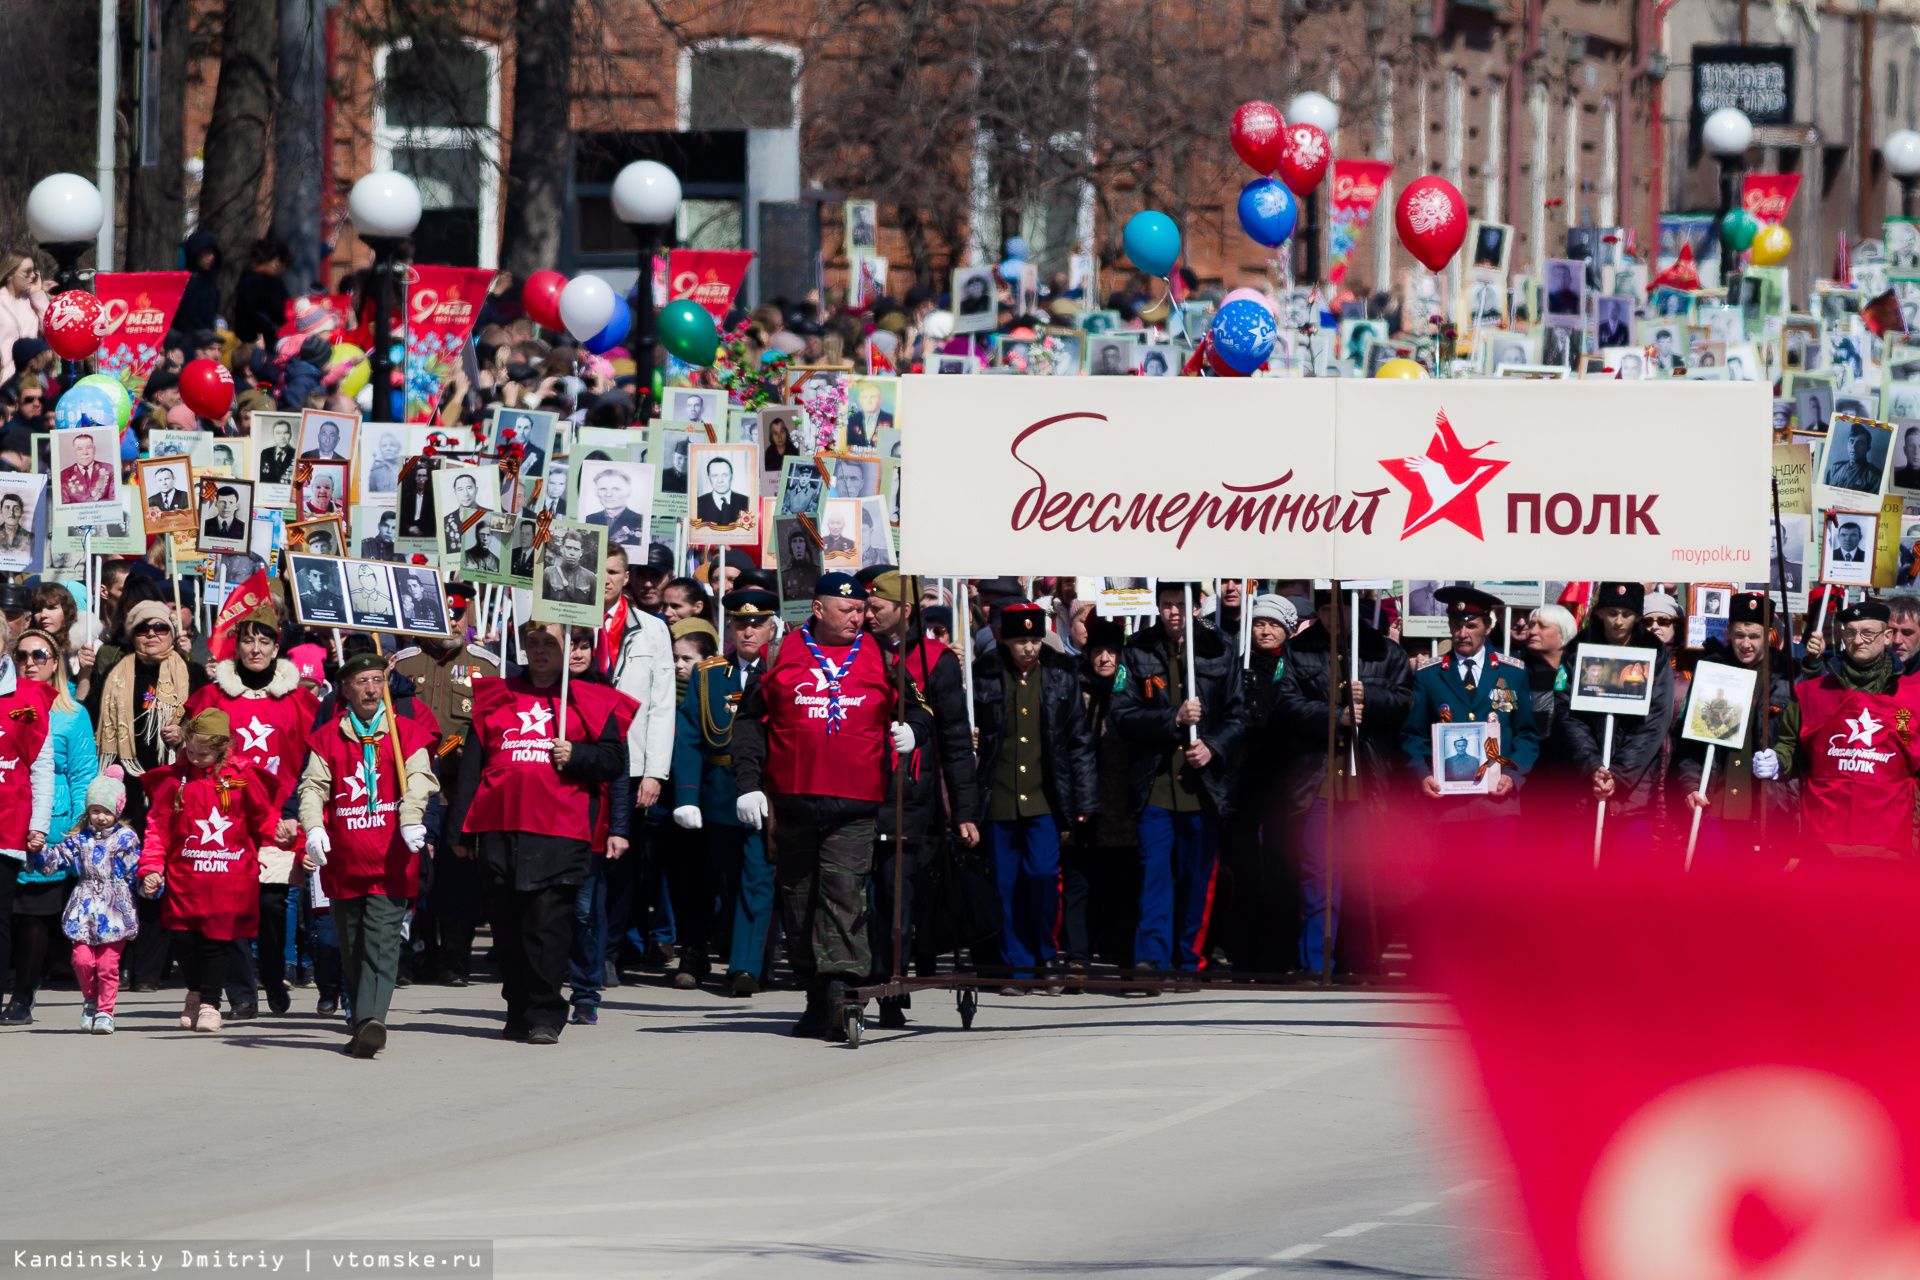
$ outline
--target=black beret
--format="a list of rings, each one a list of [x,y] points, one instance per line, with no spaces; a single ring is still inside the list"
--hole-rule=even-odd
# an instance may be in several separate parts
[[[1891,612],[1889,606],[1879,599],[1868,598],[1849,606],[1838,614],[1838,619],[1841,624],[1868,621],[1887,623],[1891,621]]]
[[[924,626],[930,629],[936,627],[942,628],[952,632],[952,610],[946,606],[930,606],[922,610],[921,618]]]
[[[1592,608],[1615,607],[1626,608],[1637,614],[1643,613],[1645,590],[1640,582],[1602,582],[1592,604]]]
[[[1047,615],[1038,605],[1026,603],[1010,606],[1001,612],[1000,632],[1001,638],[1007,640],[1019,638],[1039,638],[1045,635]]]
[[[769,617],[777,614],[779,609],[779,598],[772,592],[758,588],[743,588],[728,592],[722,599],[722,606],[731,617],[754,618]]]
[[[841,572],[834,572],[820,576],[815,585],[814,594],[816,598],[824,597],[839,598],[863,601],[868,597],[867,589],[851,575]]]
[[[1492,594],[1470,586],[1450,586],[1434,591],[1434,600],[1449,606],[1457,606],[1467,613],[1489,613],[1504,606],[1504,602]]]

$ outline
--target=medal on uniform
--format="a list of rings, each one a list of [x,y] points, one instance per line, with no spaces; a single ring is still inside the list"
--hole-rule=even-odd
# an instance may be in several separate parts
[[[1439,717],[1442,723],[1451,723],[1453,719],[1450,706],[1446,704],[1441,704],[1439,708]]]

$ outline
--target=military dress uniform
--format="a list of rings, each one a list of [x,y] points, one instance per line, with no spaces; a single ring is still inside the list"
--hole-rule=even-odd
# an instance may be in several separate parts
[[[487,650],[462,643],[448,646],[415,646],[397,652],[392,671],[413,681],[414,695],[434,713],[444,733],[435,770],[442,790],[428,802],[425,817],[432,849],[431,877],[412,930],[431,956],[437,942],[434,976],[444,983],[465,986],[469,975],[474,931],[482,916],[484,896],[474,860],[455,857],[442,831],[445,803],[459,775],[463,744],[472,732],[474,680],[503,675],[501,659]],[[474,594],[471,584],[448,583],[449,614],[457,613]]]
[[[701,828],[712,864],[723,929],[728,929],[728,975],[734,995],[749,996],[771,979],[767,942],[774,908],[775,868],[767,856],[764,833],[739,822],[732,750],[733,719],[748,686],[764,665],[760,659],[745,665],[734,655],[706,658],[693,671],[677,716],[673,756],[674,808],[697,806],[701,812]],[[777,616],[779,600],[772,592],[754,589],[729,592],[724,601],[729,618]]]
[[[1498,751],[1504,774],[1514,780],[1515,791],[1506,796],[1481,795],[1422,797],[1435,821],[1447,824],[1479,824],[1476,841],[1499,849],[1511,841],[1519,809],[1518,793],[1539,752],[1528,673],[1523,660],[1483,647],[1471,662],[1456,653],[1418,660],[1413,674],[1413,701],[1402,730],[1402,747],[1416,781],[1433,775],[1431,747],[1433,725],[1449,723],[1496,723],[1499,727]],[[1446,588],[1435,596],[1458,609],[1489,614],[1503,605],[1497,598],[1473,588]]]

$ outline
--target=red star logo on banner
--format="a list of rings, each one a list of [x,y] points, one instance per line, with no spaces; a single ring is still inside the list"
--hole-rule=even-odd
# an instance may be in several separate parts
[[[1472,449],[1464,447],[1455,434],[1443,410],[1437,414],[1435,432],[1424,454],[1379,461],[1382,466],[1411,494],[1402,540],[1445,519],[1484,542],[1478,499],[1479,492],[1510,462],[1476,457],[1479,452],[1497,442],[1488,441]]]

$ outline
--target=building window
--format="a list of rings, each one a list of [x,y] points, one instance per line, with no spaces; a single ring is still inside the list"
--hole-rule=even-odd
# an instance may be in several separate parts
[[[413,178],[420,190],[424,214],[414,236],[414,257],[417,262],[493,268],[497,266],[499,193],[500,61],[497,47],[472,42],[416,46],[406,40],[375,51],[377,88],[373,132],[374,168],[392,168]]]
[[[678,66],[677,127],[681,130],[797,129],[799,123],[801,58],[798,48],[754,40],[713,41],[681,52]]]

